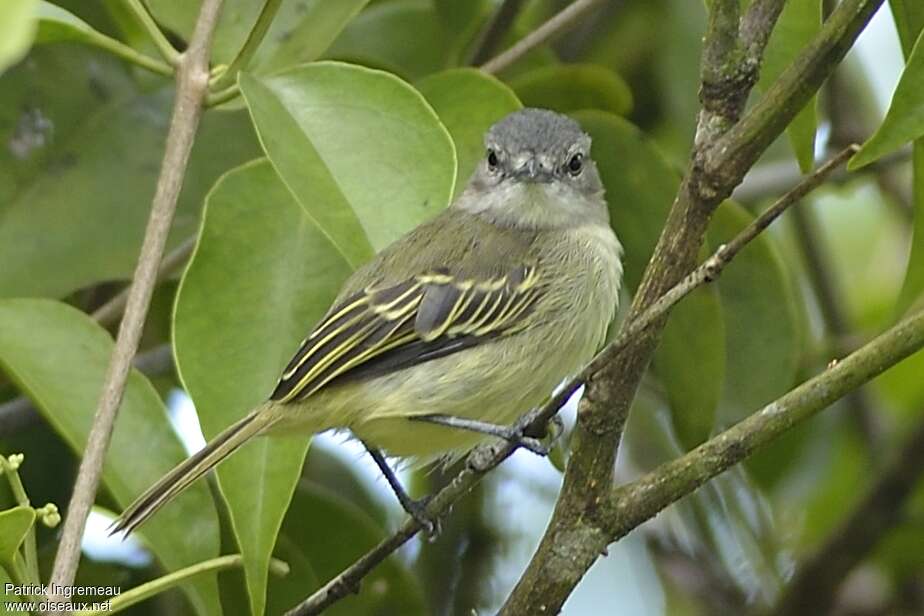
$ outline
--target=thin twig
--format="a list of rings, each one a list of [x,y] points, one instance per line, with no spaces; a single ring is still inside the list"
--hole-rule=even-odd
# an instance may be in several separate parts
[[[149,36],[160,54],[167,62],[171,66],[176,67],[180,60],[180,54],[172,45],[158,26],[146,8],[140,0],[125,0],[128,8],[133,13],[140,24]]]
[[[487,62],[512,26],[525,0],[504,0],[480,34],[472,49],[470,57],[466,64],[476,66]]]
[[[177,70],[177,91],[160,174],[152,203],[149,220],[125,310],[102,389],[101,396],[77,475],[51,577],[52,588],[64,588],[73,584],[80,553],[80,543],[87,516],[95,499],[105,456],[134,355],[137,350],[174,213],[201,115],[209,74],[208,58],[212,38],[223,0],[204,0],[187,50],[181,54]]]
[[[696,288],[719,277],[722,271],[746,245],[764,230],[790,206],[797,202],[819,185],[840,165],[857,151],[857,146],[851,146],[829,161],[778,200],[729,242],[721,247],[698,268],[680,282],[623,329],[617,337],[575,378],[570,381],[537,412],[530,415],[526,430],[530,433],[541,433],[547,423],[587,379],[621,353],[631,341],[644,333],[647,328],[665,316],[674,305]],[[296,607],[287,612],[286,616],[306,616],[319,613],[340,599],[355,591],[363,577],[377,565],[414,536],[422,528],[416,520],[409,518],[396,533],[384,540]],[[426,508],[427,515],[434,519],[445,513],[453,503],[464,495],[488,472],[500,464],[515,450],[516,446],[504,440],[477,449],[471,454],[464,470],[430,500]]]
[[[219,90],[231,84],[236,83],[238,72],[248,67],[251,60],[262,42],[272,23],[281,4],[282,0],[265,0],[257,19],[242,47],[229,66],[210,83],[210,90]]]
[[[510,66],[537,47],[563,34],[578,24],[588,11],[602,4],[604,0],[575,0],[574,2],[548,20],[508,49],[480,66],[481,70],[491,74],[497,74]]]

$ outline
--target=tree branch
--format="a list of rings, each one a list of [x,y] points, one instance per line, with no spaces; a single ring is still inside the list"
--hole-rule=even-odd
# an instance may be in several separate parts
[[[87,516],[94,501],[102,470],[103,462],[134,355],[138,346],[161,260],[201,115],[209,77],[209,49],[223,0],[204,0],[187,50],[180,56],[177,71],[177,91],[160,174],[152,203],[150,216],[134,277],[128,295],[125,314],[120,326],[99,402],[68,508],[61,540],[55,559],[51,582],[62,587],[70,586],[74,580],[80,552],[80,543]]]
[[[740,47],[730,53],[728,43],[734,24],[731,16],[737,14],[737,0],[713,0],[702,68],[702,105],[692,159],[623,326],[630,326],[640,313],[692,269],[713,210],[727,197],[764,150],[802,108],[841,59],[882,0],[843,0],[809,45],[756,105],[736,121],[756,77],[758,61],[785,0],[765,0],[751,4],[742,19]],[[527,569],[505,604],[502,614],[529,614],[539,598],[552,614],[559,609],[579,579],[601,552],[583,552],[584,545],[599,544],[605,524],[601,504],[612,484],[615,455],[633,398],[667,320],[661,317],[645,334],[632,341],[625,351],[589,378],[581,401],[573,439],[576,444],[569,459],[560,496],[548,528]],[[574,552],[572,562],[580,564],[570,577],[557,570],[564,555]],[[582,532],[596,536],[597,541],[587,541]],[[764,34],[752,29],[751,24],[761,24]]]
[[[743,175],[804,106],[843,58],[872,16],[884,0],[843,0],[824,23],[818,34],[735,126],[713,144],[703,158],[703,170],[716,189],[736,185]]]
[[[744,460],[760,447],[768,444],[795,425],[811,417],[845,395],[924,347],[924,309],[894,326],[847,357],[730,428],[677,459],[662,465],[636,481],[610,489],[601,504],[605,525],[600,529],[607,543],[621,538],[671,504],[691,493],[709,480]],[[912,467],[915,473],[920,473],[921,466]],[[900,473],[902,482],[909,480]],[[922,437],[917,434],[915,444]],[[914,457],[922,457],[919,450]]]
[[[851,146],[810,175],[775,203],[692,273],[620,331],[619,335],[574,379],[569,382],[539,410],[526,416],[522,423],[529,433],[541,432],[549,419],[557,413],[584,381],[617,358],[638,338],[644,335],[647,329],[664,317],[671,307],[696,288],[718,277],[739,251],[765,229],[789,207],[822,183],[840,165],[856,151],[856,146]],[[395,534],[387,538],[286,614],[286,616],[307,616],[319,613],[340,599],[356,591],[361,580],[376,566],[420,531],[422,526],[415,520],[409,517]],[[444,513],[488,472],[500,464],[515,451],[516,446],[506,441],[499,441],[472,451],[464,469],[428,502],[425,513],[435,519]]]
[[[835,598],[838,587],[847,575],[876,545],[887,531],[899,522],[903,507],[924,472],[924,420],[920,420],[910,436],[889,463],[861,501],[838,528],[817,551],[798,566],[796,574],[787,586],[782,597],[770,613],[776,616],[795,614],[827,614]]]
[[[537,47],[563,34],[578,24],[588,11],[602,4],[603,0],[576,0],[564,9],[555,15],[511,47],[480,66],[481,70],[491,74],[497,74],[510,66]]]

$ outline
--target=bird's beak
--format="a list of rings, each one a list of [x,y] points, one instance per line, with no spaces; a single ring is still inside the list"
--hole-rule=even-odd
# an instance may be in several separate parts
[[[537,157],[529,157],[521,164],[515,173],[516,178],[526,181],[545,183],[552,181],[553,176],[551,169],[547,169]]]

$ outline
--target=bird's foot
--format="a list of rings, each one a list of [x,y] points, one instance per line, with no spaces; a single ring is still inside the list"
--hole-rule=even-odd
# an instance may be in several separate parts
[[[541,456],[547,456],[554,441],[554,437],[548,442],[544,442],[545,437],[549,434],[550,430],[545,430],[545,435],[541,434],[535,435],[529,432],[529,428],[538,411],[533,411],[525,415],[512,426],[501,425],[447,415],[432,414],[412,417],[413,421],[422,421],[444,426],[498,437]],[[560,419],[554,424],[560,426]]]
[[[416,500],[408,498],[401,503],[407,514],[413,518],[417,523],[421,525],[423,532],[429,541],[435,540],[441,532],[441,526],[439,518],[431,515],[427,512],[427,505],[433,497],[428,495]]]

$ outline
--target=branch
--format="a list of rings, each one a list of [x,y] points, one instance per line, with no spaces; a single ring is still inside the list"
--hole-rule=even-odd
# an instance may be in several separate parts
[[[659,467],[639,479],[625,485],[609,489],[601,505],[602,519],[606,522],[599,531],[604,535],[601,550],[607,543],[620,539],[670,505],[692,492],[711,479],[746,459],[760,447],[769,444],[793,426],[810,418],[840,398],[924,347],[924,309],[894,326],[844,359],[688,453]],[[918,445],[917,460],[922,457],[920,442],[922,435],[916,435],[913,442]],[[901,470],[893,479],[901,475],[901,484],[909,480]],[[910,466],[914,473],[921,473],[919,464]],[[877,499],[886,494],[874,490]],[[898,463],[907,470],[905,461]],[[794,611],[789,613],[818,613]]]
[[[791,614],[826,614],[835,598],[837,589],[850,570],[869,554],[886,532],[899,522],[903,507],[924,472],[924,420],[922,420],[861,501],[839,527],[817,551],[798,566],[796,574],[787,586],[783,595],[771,613],[776,616]]]
[[[481,33],[474,45],[469,59],[465,64],[474,65],[480,65],[488,61],[503,38],[512,26],[525,0],[504,0]]]
[[[121,322],[96,413],[77,475],[51,577],[52,586],[67,587],[73,583],[80,553],[80,543],[87,516],[95,498],[107,449],[134,355],[138,346],[157,275],[200,118],[209,76],[208,58],[212,35],[218,20],[222,0],[204,0],[187,50],[180,56],[177,71],[177,91],[160,174],[138,263],[128,295],[125,314]]]
[[[882,0],[843,0],[813,40],[761,100],[737,120],[757,73],[758,61],[785,0],[762,0],[752,3],[741,20],[740,47],[729,53],[728,45],[738,0],[712,0],[709,29],[704,47],[701,97],[704,109],[700,114],[692,159],[623,326],[631,326],[637,316],[692,269],[713,210],[727,197],[760,155],[806,103],[844,55]],[[654,352],[666,319],[662,318],[587,381],[579,409],[572,450],[559,499],[548,527],[527,569],[509,597],[502,614],[528,614],[538,599],[552,612],[562,605],[584,572],[601,553],[582,553],[585,532],[600,537],[605,526],[600,505],[612,483],[616,450],[638,386]],[[556,570],[563,555],[573,552],[578,567],[570,578]]]
[[[582,520],[572,528],[571,542],[543,563],[551,573],[545,586],[533,595],[529,613],[558,613],[564,600],[583,575],[610,543],[620,539],[670,505],[690,494],[711,479],[746,459],[760,447],[769,444],[795,425],[808,419],[843,396],[924,347],[924,309],[887,331],[840,362],[688,453],[657,468],[640,479],[619,487],[608,487],[600,497],[594,518]],[[903,469],[871,500],[882,506],[890,488],[911,481],[907,474],[908,469],[920,475],[921,464],[902,465]],[[519,613],[520,606],[511,606],[509,601],[500,614]],[[857,514],[849,523],[861,526],[869,522]],[[780,611],[784,614],[821,613],[814,611]],[[921,451],[920,436],[912,443]],[[810,593],[819,594],[817,588],[811,588]]]
[[[133,13],[140,24],[149,36],[160,54],[169,65],[174,67],[178,66],[181,59],[181,55],[172,45],[167,39],[141,1],[142,0],[126,0],[127,7]]]
[[[535,48],[563,34],[577,25],[587,12],[601,4],[605,0],[576,0],[511,47],[480,66],[480,69],[487,73],[496,74],[506,69]]]
[[[736,125],[710,147],[703,159],[704,172],[718,188],[737,185],[743,175],[804,106],[843,58],[867,23],[882,4],[884,0],[843,0],[823,24],[819,32],[802,53],[798,56]]]
[[[662,318],[681,299],[698,287],[719,277],[722,271],[746,245],[764,230],[789,207],[822,183],[840,165],[856,152],[857,146],[851,146],[817,170],[776,202],[727,244],[722,246],[716,253],[623,329],[620,333],[578,376],[567,384],[539,410],[526,416],[523,424],[528,433],[541,432],[546,424],[584,382],[622,353],[653,324]],[[395,534],[387,538],[289,612],[285,616],[307,616],[320,613],[327,607],[356,590],[366,574],[420,531],[422,526],[410,517]],[[425,512],[432,520],[442,515],[490,471],[512,454],[517,446],[505,441],[499,441],[472,451],[464,469],[429,501]]]

